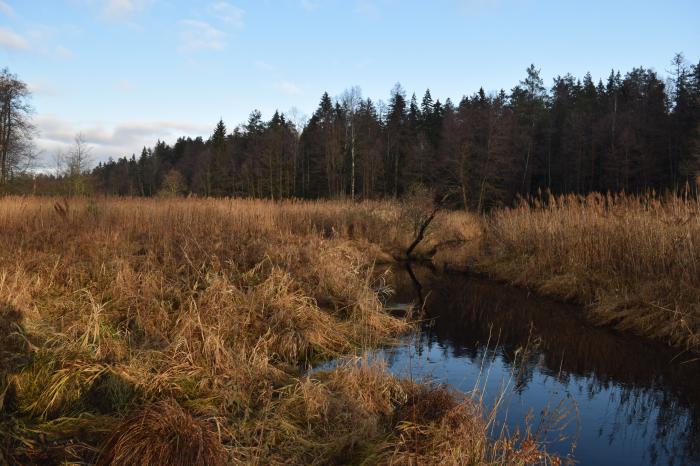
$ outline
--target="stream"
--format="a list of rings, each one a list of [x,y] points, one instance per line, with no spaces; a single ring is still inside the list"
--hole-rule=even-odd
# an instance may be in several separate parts
[[[388,276],[388,285],[395,291],[386,304],[397,311],[422,304],[425,320],[419,331],[402,338],[398,345],[370,352],[368,358],[384,360],[390,373],[416,380],[427,379],[482,398],[487,409],[500,400],[492,433],[524,431],[527,427],[546,443],[547,451],[566,457],[571,455],[578,465],[700,465],[700,363],[690,356],[653,342],[609,329],[593,326],[584,319],[582,308],[534,296],[525,291],[467,275],[440,275],[426,269],[410,270],[396,266]]]

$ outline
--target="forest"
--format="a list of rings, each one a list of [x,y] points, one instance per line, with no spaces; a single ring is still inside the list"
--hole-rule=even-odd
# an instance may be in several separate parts
[[[144,148],[140,155],[102,162],[92,171],[93,189],[101,194],[147,196],[164,193],[271,198],[371,198],[400,197],[413,183],[427,185],[439,193],[451,192],[465,207],[478,210],[510,203],[516,194],[530,194],[544,189],[557,193],[677,191],[694,185],[700,166],[697,135],[700,123],[700,63],[690,67],[679,53],[666,82],[655,71],[639,67],[624,74],[612,71],[606,82],[594,82],[589,73],[580,80],[569,74],[557,77],[548,90],[534,64],[528,68],[526,77],[508,93],[486,94],[483,89],[458,101],[433,99],[428,89],[420,100],[413,94],[410,98],[398,83],[393,89],[387,104],[362,98],[359,88],[351,88],[333,100],[326,92],[307,123],[294,122],[278,111],[267,122],[254,110],[246,123],[229,132],[221,120],[209,138],[180,138],[173,146],[159,141],[151,148]]]
[[[221,120],[208,138],[180,138],[172,145],[160,141],[136,154],[90,166],[86,162],[87,143],[78,141],[57,173],[14,172],[3,164],[4,191],[67,195],[90,192],[122,196],[186,195],[268,198],[327,198],[362,199],[399,197],[415,184],[427,186],[440,195],[449,194],[456,204],[479,211],[512,203],[514,197],[548,190],[555,194],[586,194],[592,192],[617,192],[636,193],[695,190],[700,164],[698,133],[700,125],[700,63],[691,66],[680,53],[673,58],[667,79],[650,69],[638,67],[625,74],[612,70],[606,81],[595,82],[589,73],[580,79],[568,74],[556,77],[548,89],[534,64],[527,69],[525,78],[509,92],[487,93],[483,89],[458,101],[434,99],[428,89],[420,100],[414,93],[410,98],[400,84],[395,84],[387,103],[363,97],[359,87],[350,88],[334,99],[325,92],[311,118],[290,118],[278,111],[266,122],[259,111],[253,111],[246,122],[230,131]]]

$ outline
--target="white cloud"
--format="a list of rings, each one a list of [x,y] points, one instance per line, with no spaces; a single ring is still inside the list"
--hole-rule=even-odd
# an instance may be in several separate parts
[[[26,50],[29,48],[29,44],[27,40],[22,36],[9,29],[4,28],[0,28],[0,48],[12,50]]]
[[[302,90],[295,84],[291,82],[287,81],[281,81],[276,85],[277,89],[289,95],[298,95],[302,93]]]
[[[377,4],[372,1],[368,0],[358,0],[355,2],[354,11],[358,14],[367,17],[372,18],[376,18],[380,16],[381,12]]]
[[[73,8],[87,11],[102,19],[106,19],[112,21],[125,22],[130,23],[133,17],[138,13],[150,6],[159,0],[62,0]]]
[[[35,123],[39,132],[40,140],[44,140],[51,141],[55,143],[66,144],[72,142],[73,138],[78,131],[74,131],[74,128],[66,122],[57,117],[53,116],[40,115],[35,119]]]
[[[82,125],[64,120],[54,115],[40,115],[34,120],[40,133],[36,141],[38,148],[43,152],[37,168],[51,168],[52,160],[52,155],[59,151],[67,151],[73,143],[76,134],[81,133],[87,144],[93,147],[93,153],[96,162],[105,161],[110,157],[117,158],[134,154],[138,155],[143,147],[152,147],[158,139],[173,144],[180,136],[204,136],[210,132],[210,125],[201,125],[175,121],[129,121],[114,125],[108,125],[100,124],[89,126]]]
[[[307,11],[311,11],[315,10],[318,6],[318,2],[313,0],[300,0],[300,5],[303,9]]]
[[[68,59],[73,58],[74,54],[71,50],[61,45],[59,45],[54,48],[53,54],[57,57],[63,59]]]
[[[254,64],[257,69],[263,71],[273,71],[276,69],[273,65],[262,60],[256,60]]]
[[[132,82],[126,79],[122,79],[117,82],[116,87],[119,91],[129,93],[134,92],[138,90],[138,86]]]
[[[20,34],[10,29],[0,27],[0,49],[4,49],[34,53],[51,58],[65,59],[69,59],[73,57],[73,52],[65,46],[58,44],[56,46],[55,31],[46,27],[40,27],[27,30]]]
[[[0,12],[4,14],[9,17],[15,17],[15,13],[13,9],[9,4],[2,0],[0,0]]]
[[[180,45],[177,49],[182,52],[194,52],[204,50],[219,50],[225,48],[225,42],[226,34],[204,21],[194,20],[189,19],[187,20],[181,20],[180,23],[183,27],[180,36]]]
[[[241,27],[243,23],[244,10],[225,1],[220,1],[215,3],[210,4],[208,8],[209,13],[217,17],[219,20],[237,27]]]
[[[459,0],[462,9],[468,14],[479,14],[488,10],[502,7],[504,3],[509,2],[513,3],[516,0]]]
[[[57,90],[52,82],[44,80],[40,81],[28,81],[27,84],[29,90],[33,95],[52,96],[56,96],[60,94]]]
[[[151,0],[106,0],[102,12],[103,16],[109,19],[116,20],[122,20],[129,19],[134,14],[144,9]]]

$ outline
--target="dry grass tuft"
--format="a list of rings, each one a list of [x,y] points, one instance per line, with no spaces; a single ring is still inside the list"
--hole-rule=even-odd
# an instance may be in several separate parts
[[[422,422],[436,422],[442,420],[446,415],[454,410],[459,404],[453,395],[443,386],[435,386],[428,385],[422,386],[408,397],[407,402],[399,408],[397,415],[398,423],[405,422],[411,423]]]
[[[226,464],[226,453],[217,436],[204,421],[195,418],[185,411],[175,401],[167,400],[146,406],[133,415],[125,419],[115,430],[107,440],[96,464],[103,466],[122,465],[147,466],[156,465],[189,466],[200,465],[217,466]]]
[[[383,446],[384,453],[380,462],[387,464],[424,465],[477,465],[491,463],[487,425],[478,405],[468,398],[462,397],[450,392],[443,386],[421,385],[411,385],[405,403],[398,408],[395,416],[396,420],[395,437]]]

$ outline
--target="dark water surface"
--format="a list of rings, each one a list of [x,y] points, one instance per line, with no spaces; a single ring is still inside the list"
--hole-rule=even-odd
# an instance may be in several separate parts
[[[400,346],[381,350],[371,356],[385,359],[391,372],[403,377],[430,378],[465,392],[479,388],[487,405],[491,405],[501,392],[505,398],[497,416],[500,424],[512,431],[523,428],[523,420],[530,412],[533,431],[545,417],[541,428],[548,427],[548,450],[566,456],[574,445],[573,457],[581,465],[700,465],[700,362],[688,362],[692,357],[638,338],[588,324],[582,317],[582,309],[531,296],[527,292],[469,276],[436,275],[426,269],[409,271],[394,269],[388,284],[397,291],[389,300],[395,304],[424,303],[427,321],[420,332],[405,338]]]

